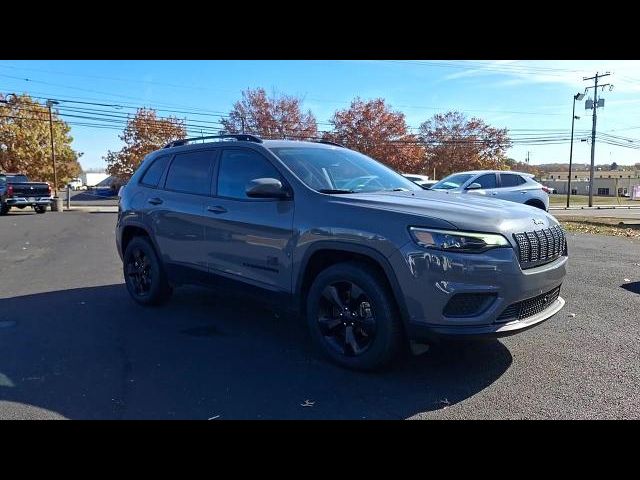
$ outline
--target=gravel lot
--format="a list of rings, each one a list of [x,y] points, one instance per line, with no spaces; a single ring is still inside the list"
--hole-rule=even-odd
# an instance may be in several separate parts
[[[113,238],[115,214],[80,212],[36,214],[27,211],[0,217],[0,418],[143,419],[223,419],[338,418],[368,419],[609,418],[640,418],[640,242],[624,238],[569,234],[570,267],[561,295],[568,301],[564,311],[535,329],[498,341],[443,343],[421,357],[408,357],[385,373],[365,374],[346,371],[325,362],[314,350],[301,322],[237,298],[223,298],[210,291],[196,288],[179,289],[169,304],[149,310],[132,304],[126,292]]]

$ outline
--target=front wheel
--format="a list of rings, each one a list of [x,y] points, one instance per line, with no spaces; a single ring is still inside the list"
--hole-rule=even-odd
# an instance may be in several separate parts
[[[158,305],[169,299],[172,292],[167,280],[165,271],[150,241],[143,237],[135,237],[128,244],[123,257],[123,264],[126,287],[133,300],[142,305]]]
[[[333,265],[319,274],[314,281],[308,293],[306,315],[313,341],[328,358],[341,366],[358,370],[372,370],[385,366],[397,355],[402,344],[402,326],[397,307],[392,294],[386,284],[380,280],[380,273],[367,264],[355,262],[347,262]]]

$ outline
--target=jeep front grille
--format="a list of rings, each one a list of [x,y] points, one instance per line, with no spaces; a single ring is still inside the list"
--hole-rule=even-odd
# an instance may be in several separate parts
[[[567,247],[565,235],[561,227],[557,225],[546,229],[513,234],[518,246],[518,252],[520,265],[524,269],[530,268],[548,263],[563,255],[566,255]]]

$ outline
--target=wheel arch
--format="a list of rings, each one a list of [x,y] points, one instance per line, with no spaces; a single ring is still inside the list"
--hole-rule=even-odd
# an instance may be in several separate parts
[[[544,202],[538,199],[530,199],[525,202],[525,204],[531,206],[539,208],[543,210],[546,210],[546,206],[545,206]]]

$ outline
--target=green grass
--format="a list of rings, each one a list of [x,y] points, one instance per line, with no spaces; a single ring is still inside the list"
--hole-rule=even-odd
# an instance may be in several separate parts
[[[594,196],[593,199],[593,205],[597,206],[600,205],[611,205],[634,206],[632,205],[640,206],[640,201],[636,200],[631,200],[628,198],[623,197],[615,198],[617,197]],[[570,206],[587,206],[589,197],[586,195],[571,195],[570,200]],[[566,206],[566,195],[560,194],[551,194],[549,197],[551,206]]]

